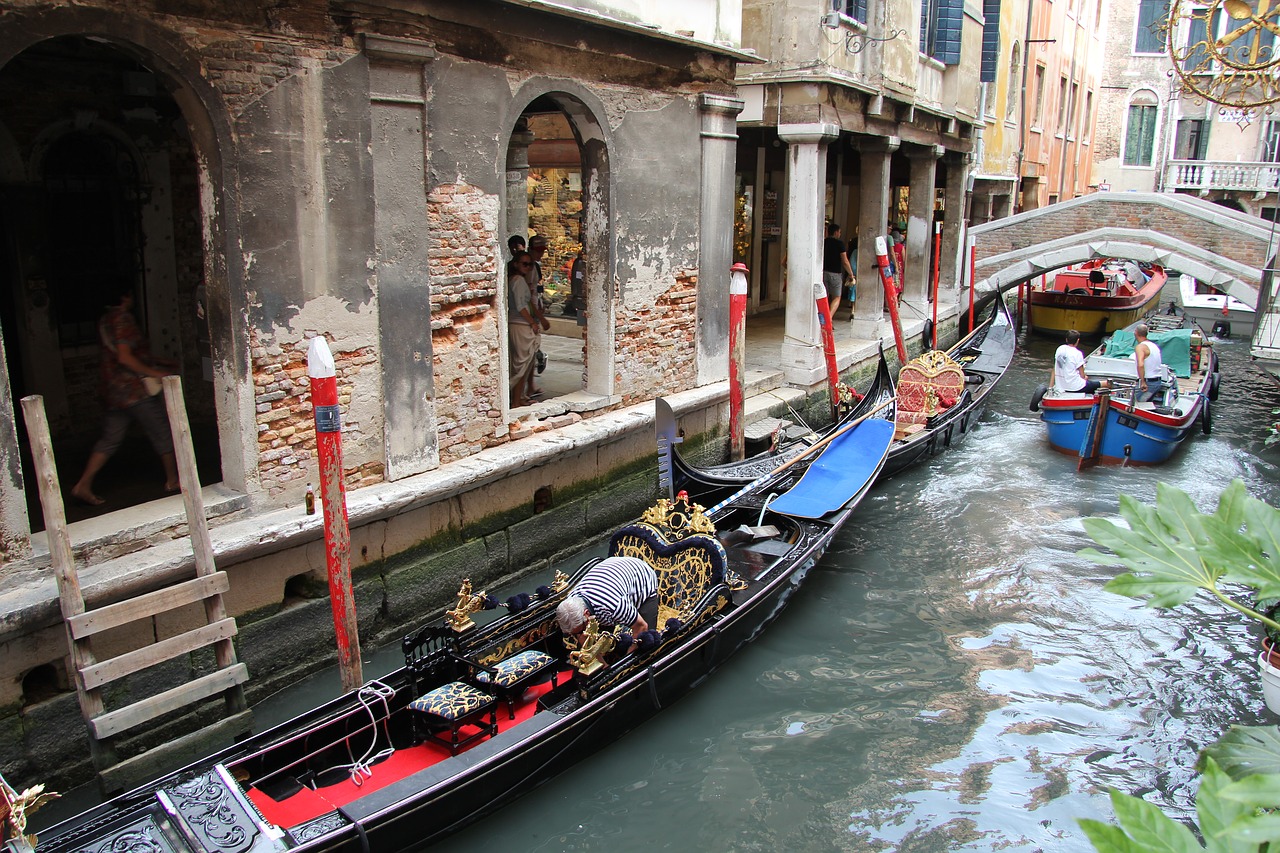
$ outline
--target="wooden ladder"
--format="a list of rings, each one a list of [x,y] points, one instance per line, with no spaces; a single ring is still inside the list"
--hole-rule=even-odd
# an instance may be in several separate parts
[[[228,576],[215,568],[181,384],[175,375],[162,380],[195,562],[196,578],[87,611],[76,570],[42,397],[29,395],[21,400],[30,441],[51,556],[69,645],[80,706],[88,728],[92,758],[104,794],[124,790],[172,766],[173,762],[196,757],[204,745],[248,732],[251,721],[242,686],[248,677],[247,667],[238,662],[232,640],[237,631],[235,619],[227,616],[221,595],[229,590]],[[102,692],[106,684],[212,645],[218,668],[186,683],[109,712],[105,708]],[[223,696],[227,715],[220,722],[122,761],[116,755],[115,738],[128,730],[219,694]],[[103,632],[139,622],[202,601],[207,624],[99,662],[93,653],[92,638]]]

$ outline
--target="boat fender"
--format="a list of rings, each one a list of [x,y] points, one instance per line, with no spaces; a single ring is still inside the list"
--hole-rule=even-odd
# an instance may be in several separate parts
[[[1132,457],[1132,447],[1129,443],[1123,446],[1123,451],[1124,460],[1122,463],[1122,467],[1127,466]]]
[[[1210,404],[1208,400],[1205,400],[1201,418],[1202,432],[1206,435],[1211,434],[1211,417]]]
[[[350,816],[341,806],[335,810],[354,827],[358,837],[362,853],[371,853],[371,849],[366,831],[360,821]]]
[[[1217,370],[1211,376],[1208,392],[1208,398],[1212,401],[1217,401],[1219,394],[1220,374]]]
[[[1032,397],[1029,408],[1030,412],[1036,412],[1040,410],[1040,403],[1048,390],[1048,384],[1041,383],[1035,390]]]
[[[934,324],[932,318],[925,318],[923,325],[922,340],[924,348],[927,350],[932,349],[932,339]]]

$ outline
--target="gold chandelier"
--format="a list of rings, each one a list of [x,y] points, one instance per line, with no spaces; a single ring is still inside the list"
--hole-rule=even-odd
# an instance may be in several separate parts
[[[1280,103],[1280,0],[1171,0],[1169,12],[1161,27],[1167,53],[1173,64],[1171,73],[1182,92],[1197,98],[1247,112]]]

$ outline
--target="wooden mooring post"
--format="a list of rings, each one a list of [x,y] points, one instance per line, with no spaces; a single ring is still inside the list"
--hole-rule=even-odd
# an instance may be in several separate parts
[[[74,561],[46,415],[41,396],[28,396],[21,401],[30,440],[51,555],[73,666],[73,676],[89,736],[91,757],[104,793],[120,791],[198,754],[210,744],[248,731],[251,721],[242,686],[248,677],[247,667],[237,661],[232,639],[237,631],[235,620],[226,616],[222,595],[230,589],[227,575],[215,568],[192,443],[179,377],[170,376],[162,380],[195,563],[196,578],[87,610]],[[214,649],[216,669],[181,685],[110,711],[104,707],[102,687],[132,674],[210,646]],[[120,761],[116,750],[117,737],[132,729],[221,693],[228,715],[218,723]],[[197,602],[204,603],[205,625],[101,661],[96,660],[91,639],[102,632],[143,621]]]

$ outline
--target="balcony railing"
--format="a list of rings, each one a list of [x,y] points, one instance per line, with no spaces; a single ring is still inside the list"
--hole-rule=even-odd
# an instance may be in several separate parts
[[[1167,164],[1165,187],[1167,191],[1186,190],[1198,191],[1225,190],[1248,192],[1276,192],[1280,185],[1280,163],[1219,161],[1169,160]]]

